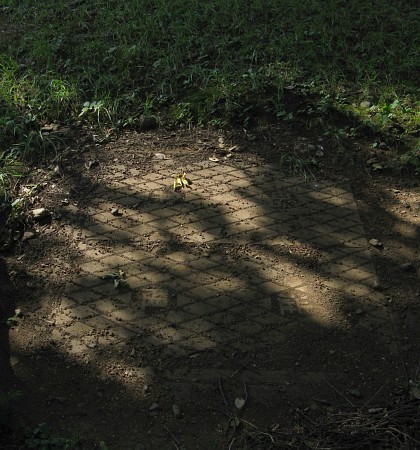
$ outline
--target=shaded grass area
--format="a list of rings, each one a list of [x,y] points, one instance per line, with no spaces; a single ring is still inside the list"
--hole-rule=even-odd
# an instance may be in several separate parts
[[[351,125],[333,126],[342,133],[357,133],[356,123],[388,134],[410,144],[402,159],[398,154],[397,164],[420,169],[418,144],[419,104],[417,77],[419,71],[419,20],[416,1],[376,2],[331,0],[322,1],[308,0],[252,0],[186,0],[121,0],[47,0],[41,3],[23,0],[5,0],[1,9],[0,62],[0,149],[13,160],[51,144],[42,129],[42,123],[56,121],[73,124],[81,120],[112,129],[139,125],[142,114],[159,116],[162,122],[197,124],[221,127],[236,125],[246,127],[273,120],[302,121],[312,126],[320,126],[329,133],[328,118],[337,111],[351,118]],[[14,171],[3,170],[3,192],[12,184]],[[297,107],[293,98],[308,99]]]

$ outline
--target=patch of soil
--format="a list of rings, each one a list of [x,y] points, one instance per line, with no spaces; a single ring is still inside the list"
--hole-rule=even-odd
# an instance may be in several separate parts
[[[418,353],[420,346],[419,300],[420,296],[420,193],[418,180],[409,176],[394,177],[370,172],[365,163],[370,147],[369,142],[354,142],[355,154],[351,165],[332,143],[306,130],[278,125],[255,130],[252,135],[236,130],[222,133],[210,130],[159,130],[143,133],[127,132],[105,144],[90,143],[71,148],[59,163],[59,169],[52,177],[50,169],[39,167],[38,178],[43,174],[42,188],[34,200],[34,207],[46,207],[52,214],[51,223],[29,222],[27,228],[35,233],[11,250],[5,257],[6,265],[0,266],[1,310],[2,324],[16,306],[22,309],[24,316],[7,334],[5,326],[1,325],[0,365],[3,389],[19,389],[24,397],[13,402],[14,423],[32,427],[45,422],[57,436],[81,436],[81,447],[96,449],[103,440],[110,449],[131,450],[173,448],[250,448],[238,446],[250,424],[268,432],[296,423],[296,414],[301,411],[312,417],[325,417],[337,411],[393,402],[414,383],[419,381]],[[315,160],[305,174],[319,180],[348,181],[351,185],[363,223],[367,239],[377,239],[380,245],[370,247],[379,279],[378,288],[387,298],[381,312],[390,319],[396,353],[388,354],[388,343],[372,342],[369,326],[349,343],[339,330],[344,324],[351,334],[354,317],[346,302],[351,303],[350,297],[335,306],[331,301],[333,295],[320,288],[315,290],[321,309],[319,316],[328,320],[329,328],[296,323],[288,328],[290,343],[287,354],[279,350],[271,361],[259,350],[230,353],[227,348],[184,356],[158,353],[151,347],[116,340],[111,352],[104,350],[99,360],[63,354],[54,337],[56,324],[51,311],[60,307],[66,284],[78,275],[80,258],[90,249],[88,241],[68,232],[71,223],[89,220],[90,206],[87,197],[92,188],[106,181],[116,182],[127,176],[140,180],[152,171],[156,160],[165,161],[167,169],[176,171],[182,168],[188,173],[189,164],[213,158],[232,165],[244,163],[257,165],[287,161],[295,168],[299,158]],[[268,250],[293,265],[290,252],[304,257],[308,268],[316,271],[324,265],[323,253],[311,245],[292,241]],[[251,392],[236,375],[244,371],[256,377],[261,369],[268,366],[277,371],[286,370],[295,373],[295,382],[290,384],[286,377],[273,385],[261,384]],[[248,256],[254,259],[258,256],[252,245],[208,244],[208,254],[224,254],[233,261]],[[153,255],[182,249],[178,242],[168,242],[164,248],[145,242],[137,247]],[[243,411],[231,407],[234,398],[250,396],[249,406]],[[226,372],[223,378],[204,379],[203,367]],[[186,369],[196,374],[193,385],[186,380]],[[336,374],[334,379],[319,379],[319,373]],[[172,410],[174,404],[182,405],[181,416]],[[313,154],[321,143],[323,156]],[[2,375],[8,373],[12,376],[6,384]],[[192,248],[187,252],[202,252],[202,247]],[[138,367],[149,369],[139,375]],[[321,383],[322,389],[314,391]]]

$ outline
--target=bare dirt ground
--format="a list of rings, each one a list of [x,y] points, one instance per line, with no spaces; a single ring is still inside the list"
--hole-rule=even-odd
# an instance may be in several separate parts
[[[108,142],[95,142],[86,133],[57,164],[58,169],[40,167],[33,171],[33,182],[43,185],[32,206],[46,208],[52,215],[46,220],[28,222],[22,242],[3,256],[1,314],[6,319],[17,307],[23,312],[9,331],[2,324],[2,390],[22,392],[21,398],[12,401],[12,414],[16,428],[46,423],[56,436],[80,436],[83,448],[98,448],[101,440],[111,449],[157,449],[268,448],[281,438],[280,430],[290,430],[283,438],[284,448],[297,448],[306,431],[295,426],[303,417],[310,424],[345,412],[383,414],[384,407],[397,404],[419,381],[420,192],[418,179],[408,176],[393,177],[370,171],[366,163],[373,153],[369,142],[351,142],[355,156],[350,165],[327,138],[279,125],[256,130],[253,134],[196,130],[159,130],[141,133],[128,132]],[[297,156],[317,160],[306,178],[279,169],[279,156],[292,148]],[[194,184],[179,195],[172,192],[173,175],[184,169]]]

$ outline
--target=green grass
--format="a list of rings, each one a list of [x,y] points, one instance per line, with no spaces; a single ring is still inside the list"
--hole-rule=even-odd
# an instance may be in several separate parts
[[[48,121],[74,122],[80,119],[117,128],[134,124],[143,112],[158,115],[164,120],[222,126],[234,125],[249,126],[260,121],[302,118],[310,123],[324,124],[324,117],[337,110],[378,131],[384,131],[399,138],[417,137],[419,122],[419,22],[416,1],[314,0],[86,0],[63,1],[3,0],[0,42],[0,153],[17,144],[22,155],[43,145],[39,130],[42,123]],[[289,95],[306,96],[309,105],[300,110],[289,109]],[[368,108],[361,108],[360,103],[367,100],[373,104]]]

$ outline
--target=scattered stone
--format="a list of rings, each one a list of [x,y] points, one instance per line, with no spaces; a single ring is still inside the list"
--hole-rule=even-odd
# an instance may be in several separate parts
[[[161,409],[161,405],[160,407],[159,403],[156,402],[152,404],[149,409],[150,412],[154,412],[162,410]]]
[[[379,281],[379,279],[375,278],[372,283],[373,288],[377,290],[380,290],[382,287]]]
[[[359,389],[355,388],[353,388],[348,391],[349,394],[356,398],[362,398],[363,396]]]
[[[375,414],[383,411],[383,408],[379,407],[375,407],[377,408],[372,408],[368,409],[368,413],[373,414]]]
[[[242,410],[244,407],[246,403],[246,400],[241,397],[239,397],[235,399],[235,405],[238,410]]]
[[[51,213],[45,208],[38,208],[30,211],[30,213],[35,221],[38,222],[51,218]]]
[[[24,242],[28,240],[36,238],[37,234],[35,232],[31,231],[25,231],[24,234],[22,238],[22,242]]]
[[[57,131],[59,127],[59,125],[54,123],[50,123],[52,124],[44,124],[41,128],[41,132],[45,132],[45,133]]]
[[[383,244],[377,239],[370,239],[369,242],[369,244],[375,247],[379,248],[383,247]]]
[[[359,106],[364,109],[368,109],[369,108],[372,106],[372,102],[370,101],[362,101]]]
[[[182,412],[180,408],[177,404],[173,404],[172,407],[174,415],[174,417],[178,419],[182,417]]]
[[[89,170],[98,166],[99,166],[99,161],[97,160],[92,160],[85,163],[85,167],[88,171]]]
[[[20,363],[19,357],[18,357],[15,355],[11,355],[10,358],[10,363],[11,367],[13,367]]]

